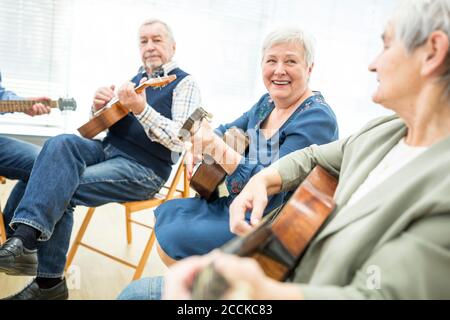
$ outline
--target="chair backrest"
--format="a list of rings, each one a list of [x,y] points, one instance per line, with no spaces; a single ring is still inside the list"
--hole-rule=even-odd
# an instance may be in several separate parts
[[[178,163],[174,167],[176,170],[169,179],[170,183],[166,183],[166,185],[162,187],[160,191],[156,194],[154,198],[148,200],[128,202],[122,204],[132,211],[137,211],[142,209],[151,207],[156,206],[166,201],[170,200],[174,198],[188,198],[190,195],[190,188],[189,181],[187,177],[187,170],[185,164],[184,165],[185,154],[183,154]],[[181,190],[178,188],[182,174],[184,177],[183,182],[183,186]]]
[[[168,200],[173,198],[176,191],[180,192],[184,198],[189,196],[189,181],[187,178],[187,170],[184,162],[185,158],[185,153],[183,153],[183,154],[180,158],[177,169],[170,185],[168,188],[168,192],[166,198]],[[182,175],[182,173],[184,177],[183,182],[183,190],[181,190],[177,189]]]
[[[174,198],[182,198],[189,197],[190,193],[189,184],[186,167],[184,163],[185,155],[183,154],[179,161],[174,167],[176,169],[171,176],[168,183],[151,199],[121,203],[125,207],[126,221],[126,233],[127,243],[131,245],[132,239],[132,223],[151,229],[153,229],[153,225],[147,225],[139,221],[133,220],[131,214],[135,212],[156,207],[165,202]],[[136,269],[133,280],[137,280],[141,277],[155,240],[154,232],[152,231],[139,261],[137,265],[131,263],[92,246],[82,242],[84,235],[96,208],[91,206],[87,213],[68,253],[65,268],[67,270],[71,264],[80,245],[82,245],[86,248],[109,258],[115,261]],[[183,189],[179,191],[178,186],[183,172],[184,174]]]

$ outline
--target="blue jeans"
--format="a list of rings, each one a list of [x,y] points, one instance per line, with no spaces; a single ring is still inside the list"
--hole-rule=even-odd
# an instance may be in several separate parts
[[[144,278],[133,282],[124,289],[120,294],[117,299],[120,300],[161,300],[164,281],[164,277],[154,277],[150,278]]]
[[[34,162],[40,150],[38,146],[15,139],[7,137],[0,136],[0,176],[4,176],[9,179],[15,180],[28,181]]]
[[[101,141],[85,139],[74,135],[60,135],[48,140],[44,145],[36,160],[30,177],[23,194],[14,194],[10,197],[21,198],[14,213],[12,206],[5,210],[5,219],[13,227],[18,223],[29,225],[41,232],[40,241],[38,248],[38,276],[52,278],[62,277],[63,273],[73,225],[73,211],[77,205],[95,207],[112,202],[122,202],[144,200],[152,197],[158,192],[165,182],[150,169],[138,163],[126,154],[112,146]]]
[[[7,217],[9,213],[14,212],[14,211],[21,199],[35,161],[41,148],[33,144],[28,143],[12,138],[0,136],[0,175],[13,180],[19,180],[14,187],[6,204],[4,212]],[[12,233],[11,228],[6,223],[6,232],[9,237]],[[8,221],[8,217],[4,218]]]

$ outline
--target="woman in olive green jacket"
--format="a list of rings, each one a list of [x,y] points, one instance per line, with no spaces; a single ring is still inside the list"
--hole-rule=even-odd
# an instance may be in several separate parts
[[[283,191],[294,190],[316,165],[320,165],[339,178],[339,183],[335,196],[336,208],[334,217],[314,239],[297,267],[292,283],[281,283],[268,278],[254,261],[221,254],[190,258],[174,266],[165,280],[165,298],[188,298],[193,275],[214,259],[216,269],[223,274],[233,288],[242,288],[251,299],[450,299],[450,43],[450,0],[408,0],[403,2],[388,24],[383,35],[384,50],[369,67],[377,74],[379,85],[373,96],[374,101],[394,111],[396,115],[375,120],[348,139],[322,146],[313,146],[293,153],[253,177],[230,207],[230,224],[233,232],[239,235],[245,234],[259,222],[268,196]],[[244,216],[247,209],[252,211],[251,225],[247,223]]]

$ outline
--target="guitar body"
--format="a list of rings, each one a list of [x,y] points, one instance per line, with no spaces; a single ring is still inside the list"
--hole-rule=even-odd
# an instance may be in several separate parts
[[[224,180],[227,174],[220,164],[216,163],[211,156],[204,154],[204,161],[200,164],[190,180],[190,187],[194,190],[203,198],[208,201],[213,200],[213,196],[218,187]],[[200,124],[203,119],[209,119],[213,116],[200,107],[193,112],[184,123],[178,134],[179,138],[184,141],[188,141],[196,132],[195,125]],[[249,145],[249,138],[242,130],[235,127],[232,127],[225,132],[223,139],[225,143],[239,153],[242,154],[246,151]]]
[[[337,179],[320,167],[316,167],[302,184],[297,189],[280,213],[275,217],[270,226],[271,234],[272,232],[271,240],[265,244],[266,245],[253,255],[260,264],[265,272],[268,276],[280,281],[285,279],[303,253],[310,242],[315,236],[335,207],[333,196],[337,186]]]
[[[295,268],[309,244],[322,227],[327,219],[333,211],[335,206],[333,196],[338,183],[337,179],[322,168],[317,166],[300,185],[281,211],[275,211],[268,215],[258,227],[245,237],[236,237],[221,248],[223,252],[240,256],[254,258],[269,277],[281,281],[285,280]],[[212,265],[198,274],[192,290],[193,299],[220,299],[229,287],[224,277],[215,271]]]
[[[197,169],[192,177],[190,181],[191,188],[195,190],[201,197],[207,200],[211,200],[213,194],[219,185],[219,184],[223,182],[227,174],[224,170],[219,164],[215,163],[210,164],[210,163],[203,162]]]
[[[227,174],[224,169],[209,156],[205,155],[205,159],[200,165],[194,174],[191,179],[191,187],[203,198],[209,201],[212,200],[212,196],[218,187],[224,180]],[[229,146],[242,155],[249,146],[249,141],[248,136],[239,129],[234,126],[225,132],[224,136],[224,140],[227,144]]]
[[[124,107],[119,103],[115,103],[111,107],[103,109],[93,118],[88,122],[79,128],[78,130],[82,136],[88,139],[91,139],[97,135],[110,127],[126,116],[130,111]]]

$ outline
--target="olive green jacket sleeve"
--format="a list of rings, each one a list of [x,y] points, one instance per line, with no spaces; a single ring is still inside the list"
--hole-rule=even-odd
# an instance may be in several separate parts
[[[375,167],[406,133],[405,125],[397,116],[379,118],[370,123],[358,133],[346,139],[322,146],[313,146],[291,154],[274,164],[282,178],[282,191],[294,190],[316,165],[320,165],[339,178],[339,184],[335,194],[336,209],[332,218],[313,240],[298,266],[293,280],[299,284],[306,299],[450,299],[450,138],[445,139],[428,148],[425,152],[408,163],[353,205],[347,206],[348,200]]]

